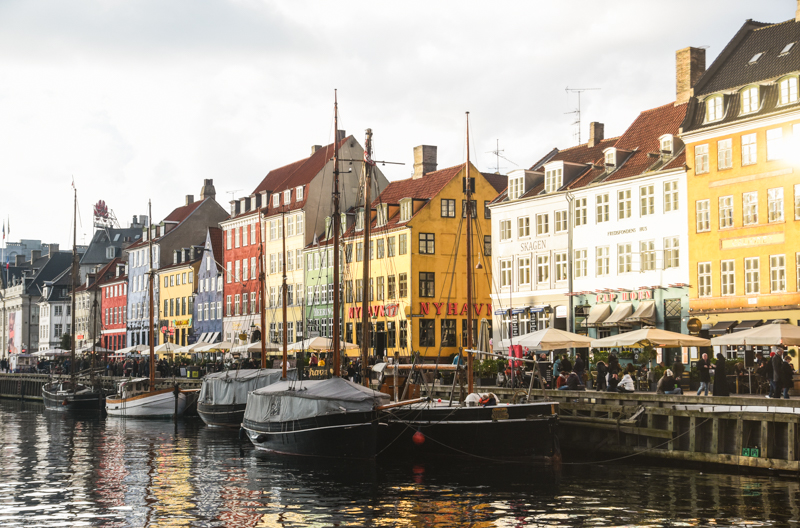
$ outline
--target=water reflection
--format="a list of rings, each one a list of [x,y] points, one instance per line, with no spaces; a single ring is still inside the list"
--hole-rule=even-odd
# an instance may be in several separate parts
[[[409,465],[400,461],[373,463],[275,458],[240,444],[235,431],[208,428],[196,421],[181,422],[104,419],[94,414],[77,418],[65,413],[45,412],[41,405],[2,400],[0,410],[0,526],[146,526],[516,526],[650,526],[677,525],[700,526],[715,524],[784,525],[800,517],[797,480],[707,473],[694,470],[628,465],[567,466],[560,476],[519,465],[435,461]]]

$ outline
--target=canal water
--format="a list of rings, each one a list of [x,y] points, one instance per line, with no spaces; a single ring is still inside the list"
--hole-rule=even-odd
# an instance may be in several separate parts
[[[797,478],[747,476],[643,465],[631,459],[604,464],[590,463],[566,465],[558,475],[489,461],[439,461],[413,465],[399,461],[370,464],[334,461],[303,462],[256,453],[248,443],[240,444],[237,432],[206,427],[196,418],[173,422],[73,416],[47,410],[40,404],[4,400],[0,404],[0,526],[105,526],[109,527],[178,526],[480,526],[706,526],[711,525],[792,526],[800,519],[800,497]]]

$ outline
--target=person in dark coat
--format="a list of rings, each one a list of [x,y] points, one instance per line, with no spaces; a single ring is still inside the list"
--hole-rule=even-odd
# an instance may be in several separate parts
[[[715,374],[713,388],[713,396],[730,396],[727,382],[726,363],[725,356],[721,353],[717,353],[717,360],[715,368]]]
[[[582,381],[585,368],[584,361],[580,355],[576,355],[574,366],[573,365],[573,370],[580,378]]]
[[[775,351],[775,355],[771,358],[770,362],[772,369],[772,375],[770,379],[770,393],[767,397],[776,398],[780,398],[781,394],[781,379],[783,371],[783,366],[784,362],[783,357],[783,350],[779,348]]]
[[[572,372],[573,368],[572,362],[569,359],[565,353],[562,357],[561,364],[561,368],[560,370],[567,373],[567,375]]]
[[[604,391],[607,387],[607,378],[608,370],[606,365],[603,361],[599,361],[596,365],[597,372],[596,387],[595,387],[597,391]]]
[[[607,392],[617,392],[617,386],[620,380],[620,375],[621,367],[618,359],[615,354],[609,354],[608,375],[608,381]]]
[[[783,399],[789,399],[789,395],[788,393],[789,389],[793,387],[793,379],[794,371],[789,357],[786,355],[784,363],[783,361],[782,369],[781,386],[783,390]]]
[[[699,373],[700,385],[697,391],[696,395],[700,395],[703,390],[705,391],[705,396],[708,396],[708,385],[710,381],[710,364],[707,353],[703,353],[701,359],[697,363],[697,368]]]

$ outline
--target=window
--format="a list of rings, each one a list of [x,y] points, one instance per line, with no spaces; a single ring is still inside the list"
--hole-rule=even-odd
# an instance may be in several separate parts
[[[257,274],[256,257],[251,257],[250,262],[250,275],[252,279],[256,279],[257,278]],[[298,261],[298,267],[299,265],[299,261]]]
[[[618,220],[629,218],[631,215],[631,189],[618,191]]]
[[[399,276],[399,298],[406,298],[408,295],[408,282],[406,273],[400,273]]]
[[[758,223],[758,192],[748,192],[743,194],[743,225],[754,225]]]
[[[796,220],[800,219],[800,184],[796,184],[794,187],[794,208],[795,212],[794,215]]]
[[[732,138],[722,140],[718,141],[718,170],[728,169],[732,167]]]
[[[724,196],[719,198],[719,215],[720,229],[733,227],[733,196]]]
[[[783,193],[783,188],[774,188],[772,189],[768,189],[768,222],[780,222],[784,220]]]
[[[587,249],[581,249],[579,250],[575,250],[574,271],[574,276],[577,278],[586,277],[588,269],[587,254]]]
[[[257,313],[257,296],[256,292],[252,292],[250,297],[251,299],[251,306],[250,311],[253,315]],[[301,285],[298,285],[297,292],[298,290],[298,304],[301,304],[300,300],[301,294]]]
[[[441,322],[441,347],[455,347],[457,343],[456,334],[456,320],[450,319],[442,319]]]
[[[618,272],[619,274],[631,272],[632,270],[632,249],[630,243],[623,244],[618,244]]]
[[[235,274],[234,278],[235,282],[240,282],[240,278],[241,264],[239,260],[238,260],[236,261],[235,262]]]
[[[507,287],[511,286],[512,260],[504,260],[500,262],[500,287]]]
[[[757,86],[745,88],[742,92],[741,96],[742,104],[742,114],[751,113],[757,111],[759,107],[759,90]]]
[[[356,213],[356,219],[355,230],[358,231],[362,231],[364,228],[364,212],[363,208],[359,209]]]
[[[672,135],[666,135],[660,139],[660,149],[662,154],[672,155],[673,150],[673,139]]]
[[[234,312],[236,316],[240,315],[240,296],[241,295],[237,294],[234,297]]]
[[[472,218],[477,218],[477,202],[474,200],[470,200],[471,207],[472,211]],[[462,200],[462,218],[466,218],[466,200]]]
[[[566,232],[568,227],[567,220],[567,213],[566,209],[561,211],[555,211],[555,233],[561,233]]]
[[[711,262],[702,262],[698,264],[698,297],[708,297],[712,296],[711,285],[712,278],[711,273]]]
[[[226,230],[226,249],[230,250],[231,248],[232,250],[232,230],[228,229],[230,230]]]
[[[396,275],[389,275],[387,283],[387,297],[390,301],[396,299]]]
[[[780,104],[784,105],[797,102],[798,98],[798,79],[795,77],[790,77],[780,81],[779,85],[780,87]],[[793,43],[789,45],[790,47]]]
[[[377,258],[382,260],[385,256],[385,239],[380,238],[382,239],[377,239],[376,243],[377,249]]]
[[[677,268],[679,265],[679,237],[668,237],[664,238],[664,269],[673,268]]]
[[[419,347],[435,347],[435,319],[420,319],[419,328]]]
[[[286,217],[286,237],[290,237],[294,236],[295,232],[295,219],[294,215],[289,215],[291,216]],[[326,231],[326,235],[328,234]]]
[[[524,238],[530,236],[530,217],[526,216],[524,217],[520,217],[517,219],[518,227],[518,238]],[[541,234],[539,224],[541,215],[537,215],[537,234]]]
[[[786,291],[785,257],[784,255],[772,255],[770,258],[770,291],[773,293]]]
[[[674,181],[664,183],[664,212],[676,211],[679,209],[678,194],[678,180]]]
[[[544,283],[549,282],[549,274],[550,268],[549,259],[549,255],[537,255],[537,283]]]
[[[456,201],[453,199],[441,199],[441,217],[455,218],[455,207]]]
[[[491,210],[489,207],[490,201],[484,201],[484,218],[487,219],[491,219]]]
[[[567,268],[567,252],[559,252],[554,255],[555,261],[555,281],[563,281],[567,280],[568,269]]]
[[[757,62],[764,54],[764,52],[761,52],[757,53],[750,59],[749,64],[753,64]]]
[[[165,288],[169,286],[169,277],[165,275],[164,278],[164,286]],[[229,263],[228,263],[229,265],[231,264]]]
[[[379,204],[376,210],[376,226],[380,227],[386,225],[388,221],[388,204]]]
[[[706,121],[711,122],[719,120],[723,118],[723,96],[715,96],[706,100]]]
[[[710,200],[698,200],[696,203],[696,232],[705,232],[710,231]]]
[[[384,291],[385,293],[385,277],[380,276],[376,278],[376,296],[377,294],[376,300],[380,301],[385,300]],[[331,291],[331,299],[329,299],[329,302],[332,302],[332,289]]]
[[[518,285],[521,286],[526,285],[530,285],[531,277],[531,261],[530,257],[524,257],[518,259]],[[510,263],[510,261],[506,261],[508,262],[503,263]],[[502,269],[502,263],[501,266]]]
[[[502,241],[511,240],[511,220],[502,220],[499,222],[500,232],[500,240]]]
[[[404,256],[407,252],[407,234],[400,234],[399,237],[399,254]]]
[[[612,148],[605,150],[604,157],[606,167],[615,167],[616,163],[616,150]]]
[[[273,202],[272,206],[275,207],[279,207],[280,205],[280,193],[276,193],[272,195],[273,200],[271,201]]]
[[[609,274],[609,247],[596,247],[596,276],[605,276]]]
[[[403,222],[410,220],[412,213],[412,201],[409,197],[400,201],[400,221]]]
[[[435,273],[429,272],[419,272],[419,297],[435,297]]]
[[[757,163],[757,144],[755,132],[750,134],[742,135],[741,139],[742,149],[742,165],[749,165]]]
[[[491,248],[491,235],[484,235],[484,243],[483,252],[484,256],[491,256],[492,253]]]
[[[575,225],[578,226],[587,224],[587,197],[581,198],[575,198]]]
[[[784,157],[783,147],[782,128],[777,128],[775,129],[770,129],[766,131],[767,147],[767,160],[776,160]]]
[[[609,221],[609,194],[601,194],[596,197],[596,222],[599,223]]]
[[[731,296],[735,294],[735,260],[723,260],[721,263],[721,295],[726,296]]]
[[[707,143],[702,145],[697,145],[695,148],[695,173],[698,174],[709,173],[709,147]]]
[[[643,216],[654,214],[654,185],[640,186],[640,215]]]
[[[296,235],[300,235],[304,234],[304,215],[305,214],[301,213],[296,215]],[[300,199],[299,197],[298,200]]]
[[[780,56],[782,56],[786,54],[788,54],[795,44],[795,42],[791,42],[784,47],[780,53]]]
[[[232,313],[232,300],[231,295],[227,295],[226,298],[226,315],[231,317]]]
[[[363,242],[357,242],[356,245],[356,261],[359,262],[363,261],[364,257],[364,247]]]
[[[652,240],[648,241],[640,241],[640,267],[641,271],[651,271],[656,269],[656,263],[655,242]]]
[[[744,258],[745,272],[745,294],[755,294],[760,293],[760,261],[759,257]]]
[[[232,280],[232,263],[227,261],[226,266],[227,266],[226,271],[226,282],[231,284]],[[166,281],[166,276],[165,279]]]
[[[286,206],[290,203],[291,199],[291,189],[283,191],[283,202]]]
[[[552,169],[545,172],[545,192],[548,193],[554,192],[561,188],[563,184],[563,171],[561,167],[557,169]]]
[[[509,200],[514,200],[519,198],[524,192],[524,176],[514,178],[510,178],[509,183],[508,196]]]
[[[435,235],[432,233],[419,233],[419,254],[435,254]]]

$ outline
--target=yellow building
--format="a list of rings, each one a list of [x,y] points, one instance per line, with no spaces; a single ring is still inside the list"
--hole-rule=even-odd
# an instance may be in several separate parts
[[[343,274],[344,294],[344,337],[346,341],[361,343],[361,307],[363,258],[370,258],[370,316],[373,334],[372,345],[378,355],[399,353],[404,356],[419,351],[426,358],[449,357],[465,344],[466,317],[466,232],[464,191],[465,165],[434,171],[436,147],[423,146],[415,148],[415,173],[411,179],[391,182],[372,205],[370,247],[365,249],[363,243],[363,208],[356,211],[355,223],[344,235],[345,259]],[[491,271],[490,266],[491,230],[488,205],[506,185],[506,176],[483,174],[471,165],[470,176],[474,183],[473,266],[482,263],[481,269],[474,270],[474,294],[473,333],[476,337],[482,319],[491,325]]]
[[[160,289],[160,305],[157,309],[158,319],[157,328],[160,335],[156,342],[161,343],[170,342],[180,346],[189,344],[189,336],[192,332],[193,320],[194,296],[196,292],[196,277],[201,263],[202,247],[196,247],[173,251],[173,263],[158,270],[157,277]]]
[[[773,319],[787,319],[796,324],[800,316],[800,283],[800,179],[795,171],[798,167],[800,128],[797,57],[800,47],[795,45],[800,22],[792,20],[779,24],[766,24],[748,21],[695,85],[681,137],[687,146],[690,260],[692,283],[689,314],[699,318],[712,335],[758,325]]]

